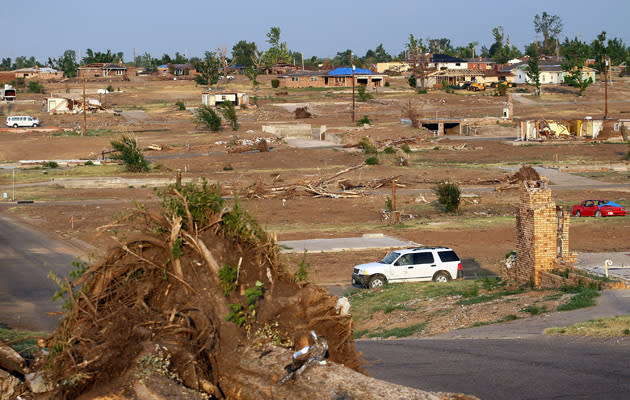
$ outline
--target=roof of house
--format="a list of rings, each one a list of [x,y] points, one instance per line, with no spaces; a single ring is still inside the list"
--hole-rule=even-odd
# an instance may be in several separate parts
[[[51,73],[55,73],[60,72],[52,68],[48,67],[41,67],[37,68],[27,68],[17,69],[12,72],[36,72]]]
[[[112,63],[93,63],[82,66],[80,66],[79,69],[92,69],[96,68],[101,69],[122,69],[126,70],[128,68],[124,65],[123,65]]]
[[[435,63],[457,63],[466,62],[463,60],[458,58],[443,54],[433,54],[430,59],[430,62]]]
[[[369,74],[369,75],[373,74],[373,72],[369,70],[358,68],[353,69],[348,67],[340,67],[328,72],[328,75],[338,76],[339,75],[350,75],[354,74],[356,75],[365,74]]]

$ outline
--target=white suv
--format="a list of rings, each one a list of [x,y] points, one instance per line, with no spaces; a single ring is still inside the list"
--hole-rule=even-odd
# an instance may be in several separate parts
[[[351,283],[372,288],[380,287],[389,282],[405,282],[424,281],[445,282],[463,277],[462,265],[459,257],[451,248],[441,247],[420,247],[394,251],[380,261],[354,266]]]

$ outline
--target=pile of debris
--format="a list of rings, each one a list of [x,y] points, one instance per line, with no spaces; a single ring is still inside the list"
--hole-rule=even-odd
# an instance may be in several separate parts
[[[270,185],[259,181],[243,190],[236,187],[229,187],[227,188],[247,198],[293,198],[303,196],[323,197],[332,198],[353,198],[362,197],[366,194],[364,191],[377,189],[386,186],[391,186],[392,182],[396,181],[396,186],[403,188],[408,185],[398,182],[399,176],[376,179],[365,182],[358,182],[347,179],[339,179],[340,176],[364,167],[366,163],[362,163],[339,171],[331,175],[317,178],[307,181],[301,181],[296,183],[277,185],[282,181],[279,174],[274,177]]]
[[[302,281],[286,272],[279,261],[276,243],[236,202],[230,208],[220,196],[220,187],[203,185],[172,186],[162,194],[161,207],[157,210],[142,208],[112,224],[121,235],[115,237],[118,243],[102,260],[76,273],[81,277],[62,283],[67,298],[65,315],[55,332],[41,344],[49,350],[32,368],[45,374],[46,387],[37,387],[41,398],[90,398],[108,396],[117,399],[135,398],[240,399],[300,398],[317,399],[346,398],[376,399],[387,398],[436,400],[453,397],[428,393],[376,380],[362,374],[359,357],[354,347],[352,320],[346,307],[324,289]],[[14,395],[33,397],[23,381],[25,371],[7,365],[6,357],[0,357],[0,365],[10,376]],[[472,399],[457,394],[457,399]]]
[[[311,118],[312,114],[307,110],[307,106],[303,106],[305,107],[297,107],[294,112],[295,118],[298,119],[302,119]]]
[[[503,179],[501,185],[494,188],[499,192],[511,189],[515,189],[519,187],[520,182],[527,181],[537,181],[541,180],[541,178],[537,171],[532,167],[528,165],[524,165],[514,174]]]

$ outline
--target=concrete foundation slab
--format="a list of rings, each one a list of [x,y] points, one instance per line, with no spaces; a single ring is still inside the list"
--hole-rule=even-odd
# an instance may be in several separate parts
[[[367,234],[360,237],[325,239],[317,239],[299,240],[281,241],[278,243],[283,253],[300,253],[307,251],[311,253],[318,252],[336,252],[348,250],[356,251],[360,250],[379,249],[401,248],[419,246],[420,244],[380,234]]]
[[[623,280],[630,283],[630,252],[602,252],[600,253],[579,253],[577,259],[577,267],[585,271],[596,274],[596,275],[605,276],[605,269],[604,262],[608,259],[612,261],[612,265],[608,269],[609,278]]]

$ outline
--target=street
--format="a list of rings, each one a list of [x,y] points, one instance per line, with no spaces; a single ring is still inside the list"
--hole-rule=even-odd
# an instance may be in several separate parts
[[[616,341],[604,341],[590,338],[584,339],[541,336],[533,339],[446,339],[362,340],[357,342],[357,347],[369,362],[368,371],[371,376],[395,383],[437,392],[459,392],[477,396],[484,400],[605,399],[609,400],[630,398],[630,340]]]
[[[59,288],[48,276],[50,270],[62,278],[67,277],[72,267],[71,263],[75,258],[67,247],[61,242],[48,239],[38,233],[12,222],[4,216],[0,216],[0,323],[9,327],[38,331],[52,331],[55,327],[59,317],[48,317],[45,312],[61,311],[62,300],[52,303],[52,297]]]

